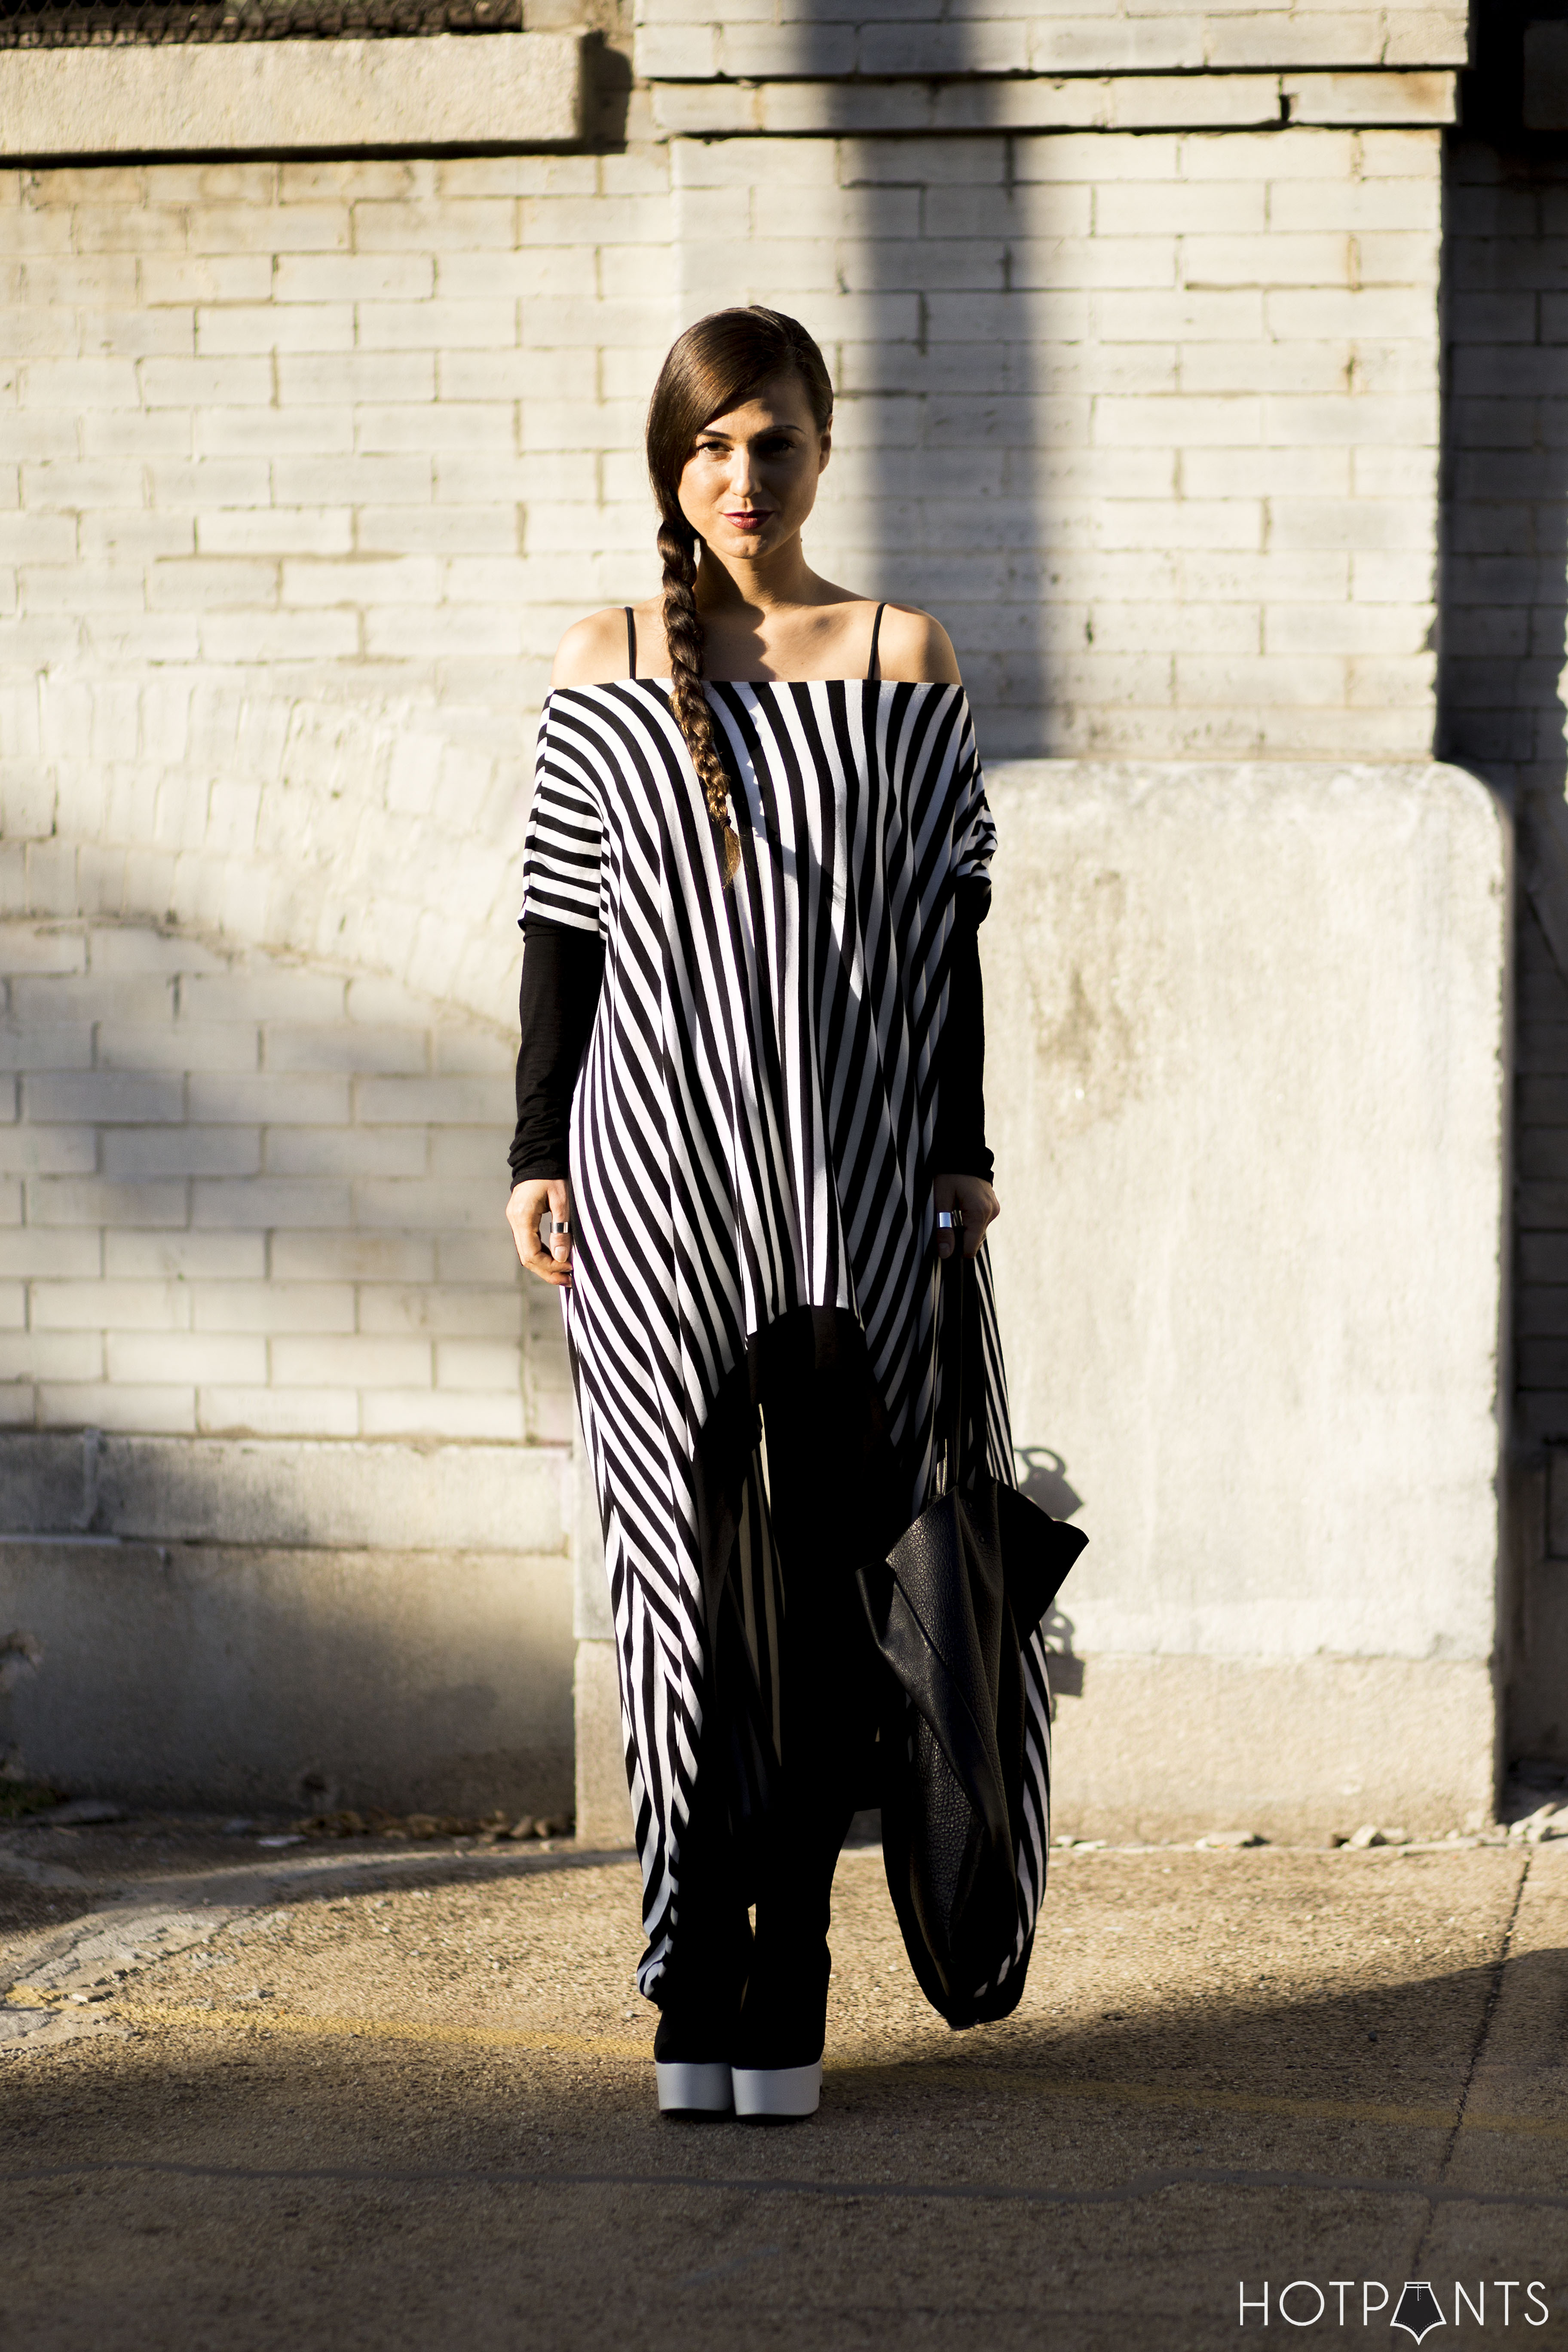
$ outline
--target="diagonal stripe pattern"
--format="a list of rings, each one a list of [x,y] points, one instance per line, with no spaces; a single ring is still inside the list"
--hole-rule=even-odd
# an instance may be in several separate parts
[[[526,846],[524,915],[603,933],[605,985],[572,1109],[574,1288],[563,1296],[582,1422],[604,1523],[647,1942],[638,1982],[649,1991],[672,1949],[682,1839],[695,1786],[706,1646],[696,1466],[697,1440],[721,1384],[757,1332],[800,1307],[842,1308],[858,1318],[900,1457],[910,1466],[910,1516],[924,1502],[933,1467],[938,1297],[931,1191],[937,1039],[945,1006],[955,883],[984,874],[995,842],[967,702],[957,686],[853,680],[712,684],[707,688],[728,771],[742,866],[725,889],[713,827],[664,687],[633,680],[554,691],[545,706]],[[1026,1654],[1029,1728],[1017,1959],[1026,1954],[1044,1886],[1048,1834],[1049,1693],[1039,1636]],[[752,1495],[742,1514],[742,1613],[754,1647],[776,1621],[764,1500]],[[988,1261],[978,1261],[990,1468],[1013,1481],[1005,1379]]]

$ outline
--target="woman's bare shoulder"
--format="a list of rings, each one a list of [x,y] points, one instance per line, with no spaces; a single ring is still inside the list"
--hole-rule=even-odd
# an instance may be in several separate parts
[[[571,625],[559,643],[551,675],[551,688],[576,687],[623,680],[628,677],[626,607],[616,606],[603,609]]]
[[[879,643],[879,669],[882,679],[962,684],[961,673],[952,643],[941,622],[919,608],[889,602],[884,612]]]

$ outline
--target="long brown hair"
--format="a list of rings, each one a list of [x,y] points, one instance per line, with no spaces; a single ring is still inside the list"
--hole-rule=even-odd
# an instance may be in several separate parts
[[[663,363],[650,400],[646,438],[649,475],[660,518],[656,543],[663,564],[663,624],[669,655],[673,716],[689,749],[719,840],[726,884],[739,864],[739,842],[728,820],[729,780],[717,747],[710,710],[702,686],[704,632],[695,601],[698,537],[679,503],[680,477],[703,427],[784,373],[799,373],[819,433],[826,428],[834,411],[832,384],[818,344],[797,320],[760,305],[718,310],[695,322],[678,338]]]

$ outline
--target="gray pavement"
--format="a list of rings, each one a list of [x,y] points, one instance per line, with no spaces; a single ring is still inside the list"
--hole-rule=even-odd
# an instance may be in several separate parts
[[[198,1823],[140,1823],[0,1836],[1,2332],[15,2352],[346,2352],[346,2347],[1031,2347],[1182,2352],[1258,2336],[1291,2338],[1411,2344],[1389,2325],[1405,2281],[1430,2280],[1446,2324],[1427,2339],[1568,2344],[1568,1840],[1347,1851],[1105,1849],[1059,1856],[1023,2008],[1006,2023],[954,2036],[924,2006],[905,1963],[875,1849],[847,1853],[836,1886],[835,1967],[823,2110],[795,2127],[668,2126],[653,2111],[650,2011],[630,1989],[638,1944],[636,1865],[574,1849],[345,1844],[264,1851]],[[1486,2287],[1484,2326],[1454,2300]]]

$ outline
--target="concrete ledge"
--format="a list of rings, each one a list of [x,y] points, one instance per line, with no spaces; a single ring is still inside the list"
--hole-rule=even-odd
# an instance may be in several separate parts
[[[152,1542],[282,1545],[289,1548],[558,1553],[567,1545],[569,1447],[174,1438],[110,1435],[89,1432],[14,1434],[0,1438],[0,1532],[59,1535],[94,1533]]]
[[[14,1649],[0,1705],[0,1743],[28,1773],[80,1792],[166,1806],[378,1805],[395,1811],[566,1812],[573,1790],[571,1577],[563,1558],[449,1551],[339,1551],[57,1543],[0,1543],[0,1623],[30,1638],[31,1649]]]
[[[626,1776],[616,1648],[613,1640],[584,1639],[577,1643],[574,1685],[575,1736],[575,1822],[578,1839],[595,1846],[628,1846],[633,1843],[634,1826]]]
[[[1141,75],[1052,79],[1019,76],[932,79],[660,82],[653,87],[653,111],[659,128],[678,136],[808,135],[1100,130],[1252,129],[1287,126],[1437,127],[1457,120],[1457,78],[1447,72]]]
[[[1055,1725],[1053,1832],[1120,1841],[1187,1839],[1221,1828],[1252,1829],[1276,1840],[1348,1834],[1366,1822],[1440,1834],[1490,1821],[1494,1793],[1492,1675],[1486,1664],[1321,1657],[1290,1661],[1091,1655],[1083,1659],[1083,1696],[1059,1700]]]
[[[558,144],[584,136],[584,43],[582,35],[541,33],[375,39],[345,38],[23,50],[0,53],[0,153],[11,158],[224,152],[236,153],[393,147]]]

